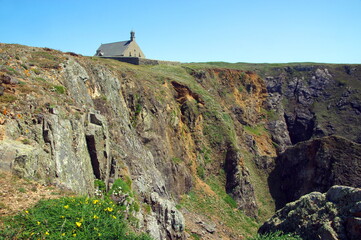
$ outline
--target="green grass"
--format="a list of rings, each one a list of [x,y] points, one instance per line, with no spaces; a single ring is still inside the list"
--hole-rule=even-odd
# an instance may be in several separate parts
[[[176,164],[179,164],[184,161],[180,158],[176,157],[172,157],[171,160],[172,162]]]
[[[198,177],[204,180],[206,175],[204,167],[202,165],[198,165],[196,170],[197,172]]]
[[[19,190],[18,191],[22,193],[26,193],[26,189],[22,187],[21,187],[17,189]]]
[[[31,143],[29,139],[23,139],[20,141],[24,144],[29,145]]]
[[[46,82],[46,80],[45,79],[40,77],[36,77],[35,80],[38,81],[42,82]]]
[[[136,240],[150,240],[151,238],[147,235],[137,235],[131,232],[127,226],[127,221],[123,215],[125,206],[115,205],[112,201],[93,198],[81,197],[66,197],[54,200],[42,200],[34,207],[15,216],[5,219],[3,228],[0,234],[0,239],[94,239],[113,239]]]
[[[66,92],[66,88],[63,86],[59,85],[55,85],[52,87],[52,91],[53,91],[59,94],[64,94]]]
[[[30,70],[33,71],[35,74],[39,75],[41,72],[39,69],[33,68]]]
[[[302,240],[302,238],[297,235],[291,234],[284,234],[283,232],[279,231],[277,231],[277,232],[265,234],[264,235],[260,235],[258,234],[254,237],[247,238],[247,240]]]
[[[216,194],[215,196],[210,196],[206,194],[203,190],[193,190],[187,195],[182,197],[181,204],[182,208],[186,208],[188,210],[204,216],[222,223],[230,229],[231,229],[234,234],[238,234],[247,236],[251,236],[255,234],[259,226],[259,224],[253,219],[247,216],[241,211],[237,210],[235,201],[225,192],[224,185],[224,179],[220,176],[207,177],[206,182]]]
[[[196,240],[201,240],[201,236],[195,233],[192,233],[190,234],[193,239]]]
[[[268,174],[262,170],[258,169],[253,159],[254,155],[245,149],[240,149],[243,156],[245,164],[250,173],[250,180],[254,187],[258,208],[259,208],[258,213],[258,221],[261,223],[265,221],[273,215],[275,211],[275,204],[273,199],[269,192],[268,178]]]
[[[268,110],[262,109],[262,113],[264,113],[266,117],[269,121],[274,121],[278,119],[278,116],[276,111],[272,109],[270,110]]]
[[[11,75],[15,76],[20,75],[19,72],[14,69],[10,67],[6,67],[7,72]]]
[[[265,132],[266,132],[266,128],[265,130],[264,126],[259,125],[257,126],[249,126],[245,125],[243,126],[245,131],[251,134],[255,135],[260,136]]]
[[[54,54],[56,53],[51,53],[44,51],[38,51],[31,53],[30,65],[39,66],[37,67],[44,68],[49,68],[58,69],[61,61],[61,59]]]
[[[5,94],[1,96],[0,97],[0,103],[11,103],[17,100],[17,97],[12,95]]]

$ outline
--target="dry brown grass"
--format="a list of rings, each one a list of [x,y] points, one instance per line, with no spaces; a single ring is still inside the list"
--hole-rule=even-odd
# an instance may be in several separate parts
[[[43,185],[38,183],[34,181],[29,180],[20,178],[8,172],[0,171],[0,217],[12,215],[29,208],[36,204],[39,200],[44,199],[53,199],[74,194],[69,191],[60,189],[50,185]]]

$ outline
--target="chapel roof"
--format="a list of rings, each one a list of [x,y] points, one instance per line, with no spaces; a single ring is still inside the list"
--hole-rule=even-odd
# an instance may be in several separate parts
[[[118,56],[123,55],[128,46],[131,42],[130,40],[126,41],[123,41],[111,43],[103,44],[98,48],[98,51],[102,53],[102,55],[107,56]]]

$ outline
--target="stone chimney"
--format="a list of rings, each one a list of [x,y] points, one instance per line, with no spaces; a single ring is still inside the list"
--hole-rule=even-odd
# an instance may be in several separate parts
[[[134,41],[135,39],[135,33],[136,32],[132,31],[130,33],[130,41]]]

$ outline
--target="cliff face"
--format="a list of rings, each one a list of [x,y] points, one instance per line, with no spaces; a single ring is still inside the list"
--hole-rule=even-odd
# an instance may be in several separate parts
[[[270,178],[274,182],[278,182],[279,192],[275,191],[271,191],[277,200],[277,206],[282,208],[285,203],[294,201],[306,194],[314,191],[321,192],[325,192],[331,187],[335,185],[343,185],[361,188],[360,173],[361,157],[360,153],[361,149],[361,145],[338,136],[329,136],[299,143],[294,146],[290,147],[277,158],[277,166]]]
[[[115,179],[129,177],[142,207],[137,215],[139,226],[157,239],[183,239],[200,236],[204,239],[237,238],[241,235],[249,235],[257,230],[256,218],[262,221],[274,212],[274,197],[279,204],[281,198],[276,194],[281,187],[277,182],[280,177],[278,168],[285,157],[276,158],[281,154],[287,155],[287,149],[294,144],[317,137],[337,134],[359,142],[360,130],[360,101],[358,96],[360,77],[357,67],[324,66],[300,67],[278,67],[255,69],[250,65],[236,69],[187,64],[178,66],[136,66],[107,59],[85,57],[53,50],[0,44],[0,111],[0,167],[21,176],[71,189],[79,193],[94,194],[94,179],[100,179],[110,186]]]

